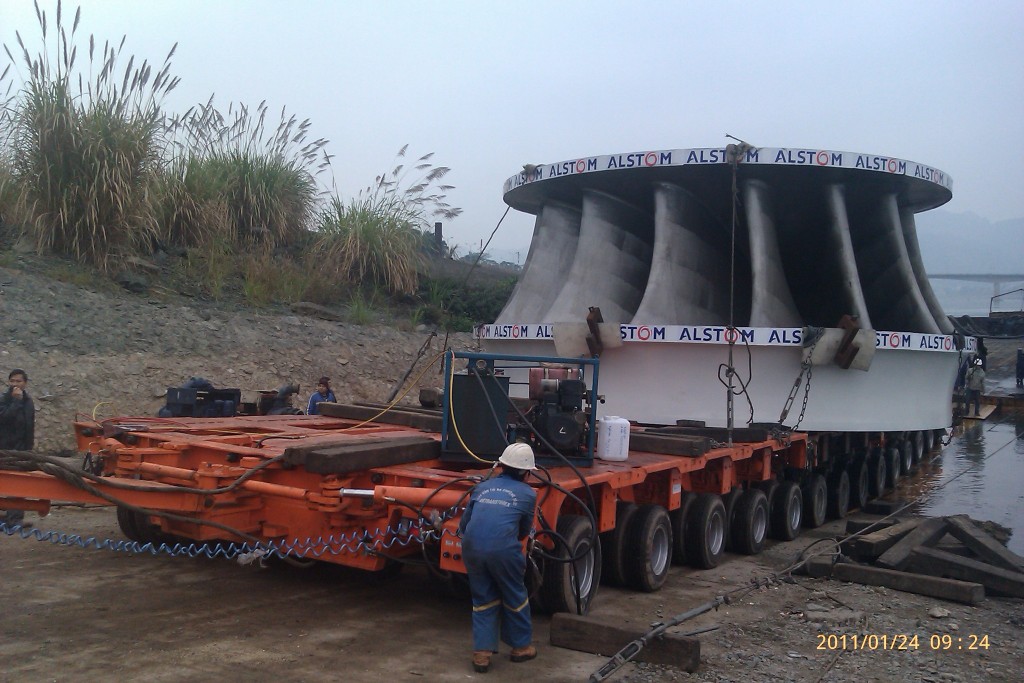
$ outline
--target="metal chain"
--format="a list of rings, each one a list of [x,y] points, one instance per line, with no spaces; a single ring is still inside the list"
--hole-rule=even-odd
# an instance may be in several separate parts
[[[813,371],[813,366],[808,359],[806,373],[806,379],[801,409],[798,419],[792,431],[797,431],[805,416],[809,398],[809,394]],[[816,343],[810,348],[809,358],[813,351]]]

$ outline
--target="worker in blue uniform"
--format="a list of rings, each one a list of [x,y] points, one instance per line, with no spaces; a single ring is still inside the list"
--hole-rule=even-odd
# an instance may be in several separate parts
[[[473,667],[476,672],[485,673],[489,670],[491,656],[498,651],[499,638],[511,647],[511,662],[524,662],[536,657],[537,652],[532,643],[532,627],[528,592],[525,586],[526,559],[522,549],[522,542],[533,530],[537,492],[523,481],[528,473],[536,469],[533,449],[526,443],[514,443],[505,448],[496,465],[502,469],[499,474],[476,485],[471,492],[470,500],[461,519],[459,530],[462,536],[462,549],[472,597]]]

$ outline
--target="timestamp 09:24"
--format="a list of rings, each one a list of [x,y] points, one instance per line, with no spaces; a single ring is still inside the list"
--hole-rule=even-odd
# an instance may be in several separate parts
[[[966,634],[962,635],[942,634],[932,634],[925,636],[914,634],[822,634],[818,633],[816,650],[863,650],[867,651],[884,650],[914,650],[927,649],[936,651],[963,650],[988,650],[991,645],[989,636],[985,634]]]

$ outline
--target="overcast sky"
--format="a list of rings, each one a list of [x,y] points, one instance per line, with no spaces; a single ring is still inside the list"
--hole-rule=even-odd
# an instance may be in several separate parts
[[[544,163],[600,154],[725,145],[727,132],[763,147],[805,147],[896,156],[939,168],[954,177],[954,196],[946,210],[973,213],[992,221],[1024,217],[1024,42],[1024,2],[1010,1],[707,2],[581,1],[537,2],[262,2],[83,0],[80,36],[116,41],[126,34],[125,54],[160,63],[173,43],[179,43],[171,73],[182,79],[166,108],[179,112],[215,93],[217,102],[267,103],[312,121],[312,136],[329,138],[338,189],[348,197],[394,166],[395,151],[408,142],[410,156],[434,152],[435,163],[451,167],[449,201],[465,213],[445,226],[446,237],[465,254],[486,239],[506,208],[501,198],[502,183],[528,163]],[[13,48],[17,29],[33,54],[39,50],[39,31],[31,0],[0,0],[0,40]],[[513,212],[494,238],[492,252],[526,255],[534,219]],[[77,5],[71,1],[63,11],[71,18]],[[56,2],[40,3],[52,17]]]

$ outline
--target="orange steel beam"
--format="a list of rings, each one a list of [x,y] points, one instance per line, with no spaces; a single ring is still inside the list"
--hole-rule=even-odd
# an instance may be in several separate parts
[[[177,487],[154,482],[118,478],[116,487],[100,482],[88,482],[91,486],[127,504],[151,509],[184,512],[197,512],[203,509],[203,496],[181,492]],[[109,505],[113,503],[64,481],[43,473],[0,470],[0,491],[17,491],[17,499],[35,499],[41,501],[59,501]],[[144,488],[149,490],[132,490]]]

